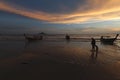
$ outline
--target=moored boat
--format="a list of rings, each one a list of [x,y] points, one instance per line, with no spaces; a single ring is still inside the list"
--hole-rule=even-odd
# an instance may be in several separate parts
[[[27,36],[25,33],[24,35],[26,40],[31,41],[42,40],[43,38],[43,36]]]
[[[104,38],[104,36],[101,36],[101,37],[100,41],[105,44],[113,44],[115,40],[116,40],[119,35],[118,33],[115,38]]]

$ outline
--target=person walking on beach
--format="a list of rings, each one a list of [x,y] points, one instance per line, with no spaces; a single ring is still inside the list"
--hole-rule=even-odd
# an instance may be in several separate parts
[[[90,38],[92,39],[91,43],[92,47],[92,50],[95,50],[96,42],[94,38]]]
[[[96,40],[93,38],[91,38],[92,42],[91,40],[92,50],[92,54],[91,55],[92,59],[96,59],[98,55],[98,46],[96,44]]]

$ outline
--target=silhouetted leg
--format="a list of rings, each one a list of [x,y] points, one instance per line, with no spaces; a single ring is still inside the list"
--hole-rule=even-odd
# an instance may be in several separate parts
[[[95,55],[96,59],[98,55],[98,47],[99,46],[95,45],[96,49],[96,57]]]
[[[92,50],[95,50],[95,45],[92,45]]]

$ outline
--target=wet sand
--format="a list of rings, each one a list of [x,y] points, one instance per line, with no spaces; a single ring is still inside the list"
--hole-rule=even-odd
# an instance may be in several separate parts
[[[90,42],[49,42],[43,41],[28,43],[23,42],[25,41],[1,41],[0,44],[0,80],[46,80],[120,80],[120,48],[114,45],[101,45],[98,41],[97,44],[99,48],[99,49],[97,57],[95,56],[93,56],[93,52],[91,51],[91,47]]]

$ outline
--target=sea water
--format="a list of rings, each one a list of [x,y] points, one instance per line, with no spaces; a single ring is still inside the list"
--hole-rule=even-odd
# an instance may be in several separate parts
[[[43,50],[48,51],[50,49],[55,50],[55,48],[59,48],[64,50],[64,48],[68,48],[70,47],[76,49],[82,49],[84,51],[88,51],[87,57],[88,56],[92,53],[90,52],[91,48],[91,37],[94,37],[95,38],[97,42],[95,43],[98,45],[99,49],[99,51],[102,55],[103,52],[105,56],[105,54],[108,56],[113,56],[111,57],[115,56],[114,59],[114,61],[118,59],[119,59],[120,55],[119,53],[120,51],[119,46],[120,48],[120,41],[118,40],[115,41],[115,45],[102,45],[99,40],[101,35],[99,34],[100,35],[94,34],[70,34],[71,39],[70,41],[66,41],[65,38],[65,34],[48,34],[50,35],[45,35],[43,36],[43,40],[40,40],[31,42],[27,41],[23,35],[4,35],[0,36],[0,59],[6,59],[18,57],[20,56],[28,53],[29,54],[37,54],[42,53],[41,51]],[[111,37],[115,37],[116,34],[112,34],[114,35],[110,35]],[[64,53],[67,54],[69,53]],[[79,53],[78,54],[79,56]],[[112,60],[113,62],[113,59]]]
[[[112,38],[113,38],[117,35],[116,34],[112,34],[108,33],[110,34],[69,34],[69,35],[72,40],[76,40],[74,39],[78,40],[79,38],[79,40],[84,39],[91,39],[92,37],[96,39],[100,39],[101,36],[108,36]],[[25,40],[25,38],[23,34],[18,34],[20,35],[16,34],[3,35],[5,34],[1,35],[0,36],[0,40]],[[65,39],[65,34],[45,34],[44,36],[43,34],[44,40],[60,40],[63,39],[61,40]],[[28,34],[30,36],[34,36],[32,34]],[[119,35],[118,38],[119,39],[120,39]],[[35,33],[34,35],[36,35]]]

